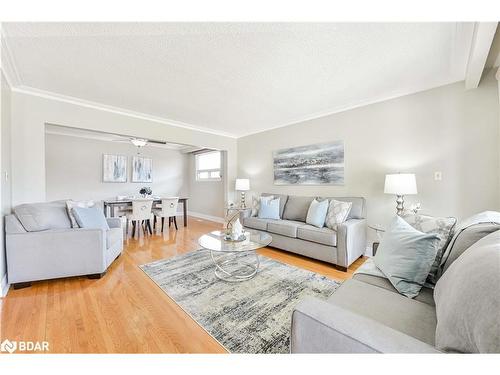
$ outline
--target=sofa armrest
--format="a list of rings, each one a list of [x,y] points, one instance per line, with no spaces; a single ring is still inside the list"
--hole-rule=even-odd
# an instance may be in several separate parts
[[[106,232],[100,229],[80,229],[60,229],[35,232],[15,233],[7,233],[6,238],[6,254],[9,283],[25,282],[71,276],[101,273],[106,270]]]
[[[366,249],[366,219],[349,219],[337,227],[337,265],[344,267],[348,267],[357,259],[365,253]]]
[[[121,228],[122,221],[121,223],[121,218],[117,217],[112,217],[114,218],[108,218],[106,219],[109,227],[112,228]]]
[[[369,318],[360,315],[329,302],[310,297],[300,302],[295,308],[292,315],[291,348],[291,353],[441,353],[436,348],[415,338],[395,330]]]

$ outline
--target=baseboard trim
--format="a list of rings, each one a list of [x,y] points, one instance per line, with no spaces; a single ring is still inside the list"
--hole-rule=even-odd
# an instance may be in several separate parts
[[[7,294],[10,286],[7,281],[7,274],[5,274],[1,280],[0,285],[0,297],[5,297]]]
[[[213,221],[219,223],[224,223],[224,218],[219,217],[196,212],[190,211],[188,211],[188,215],[191,216],[206,220]]]

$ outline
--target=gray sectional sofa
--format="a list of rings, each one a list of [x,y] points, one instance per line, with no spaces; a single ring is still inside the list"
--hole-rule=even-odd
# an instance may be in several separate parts
[[[442,265],[443,272],[434,290],[424,287],[414,300],[401,295],[381,272],[377,277],[373,273],[374,264],[370,258],[354,275],[352,279],[345,281],[326,301],[311,297],[300,301],[293,311],[291,333],[291,353],[432,353],[455,352],[500,352],[500,291],[500,224],[496,230],[477,241],[479,231],[473,229],[465,241],[453,248],[453,252]],[[471,243],[471,238],[477,240],[469,247]]]
[[[42,280],[73,276],[87,275],[91,278],[98,278],[102,276],[110,265],[121,253],[123,249],[123,231],[119,217],[107,219],[110,229],[106,231],[99,229],[72,228],[65,201],[22,204],[14,208],[14,214],[5,216],[6,250],[8,280],[15,288],[29,286],[32,281]]]
[[[335,197],[331,198],[341,201],[352,202],[352,207],[346,221],[338,227],[337,231],[325,227],[319,228],[305,223],[308,209],[311,202],[315,197],[293,196],[265,193],[261,196],[273,195],[280,198],[280,220],[262,219],[255,216],[246,217],[242,220],[244,226],[250,228],[268,232],[272,235],[272,247],[296,253],[333,264],[340,270],[345,271],[357,259],[365,253],[366,247],[366,206],[365,199],[361,197]]]

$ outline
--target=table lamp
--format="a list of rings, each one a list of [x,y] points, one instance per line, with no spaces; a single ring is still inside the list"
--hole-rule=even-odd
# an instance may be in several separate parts
[[[384,193],[389,194],[395,194],[397,197],[396,201],[397,205],[397,215],[402,216],[404,209],[404,195],[413,194],[417,194],[416,178],[414,174],[409,174],[399,173],[397,174],[387,174],[385,178],[385,182]]]
[[[250,189],[250,184],[249,179],[236,179],[235,188],[236,191],[241,191],[241,208],[246,208],[245,201],[245,191],[251,190]]]

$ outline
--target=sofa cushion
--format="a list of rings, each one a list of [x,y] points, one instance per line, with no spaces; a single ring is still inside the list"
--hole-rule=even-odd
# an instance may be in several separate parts
[[[267,227],[267,231],[273,233],[279,234],[288,237],[297,238],[297,228],[304,223],[295,221],[287,220],[273,220],[268,223]]]
[[[457,220],[453,217],[438,217],[416,214],[408,214],[403,216],[403,219],[416,229],[424,233],[435,233],[439,238],[439,242],[437,246],[437,251],[436,256],[426,280],[430,285],[434,285],[438,279],[438,273],[442,257],[451,238]]]
[[[284,208],[283,219],[288,220],[295,220],[305,222],[310,205],[314,198],[312,197],[293,196],[289,196],[287,203]]]
[[[24,204],[18,206],[13,209],[14,213],[25,229],[29,232],[33,232],[54,229],[66,229],[71,228],[71,223],[67,211],[65,201],[55,201],[53,202],[48,202]]]
[[[377,276],[361,273],[355,273],[352,278],[358,281],[364,282],[381,288],[385,289],[394,293],[398,293],[398,292],[386,277],[383,276],[383,273],[381,276]],[[420,290],[418,295],[413,299],[415,300],[427,304],[431,306],[435,306],[433,295],[434,290],[430,288],[424,287]]]
[[[424,303],[409,299],[380,287],[356,280],[352,279],[344,282],[333,294],[328,300],[328,302],[352,311],[362,316],[369,318],[396,330],[413,337],[430,345],[434,345],[435,341],[436,321],[436,315],[434,307]]]
[[[280,200],[280,218],[283,218],[284,209],[288,199],[288,195],[278,194],[263,193],[260,195],[264,197],[267,196],[272,196],[275,198],[279,198]]]
[[[249,218],[245,218],[243,222],[244,226],[250,228],[265,231],[267,230],[267,226],[268,222],[273,221],[269,219],[263,219],[256,217],[247,217]]]
[[[441,273],[444,273],[454,261],[460,257],[467,249],[482,238],[500,229],[500,223],[490,222],[492,223],[481,223],[472,225],[457,232],[450,243],[446,252],[441,261]]]
[[[337,246],[337,232],[326,227],[320,228],[310,225],[300,225],[297,230],[297,237],[301,239],[326,245],[331,246]]]
[[[390,281],[399,292],[407,297],[412,298],[419,294],[419,292],[425,281],[435,258],[436,254],[439,237],[435,234],[425,234],[415,229],[403,219],[397,215],[390,225],[381,241],[374,259],[376,265]]]
[[[464,252],[449,268],[438,281],[435,288],[435,296],[437,316],[436,345],[438,349],[457,352],[478,353],[500,353],[500,295],[499,291],[500,279],[500,229],[481,239]]]

